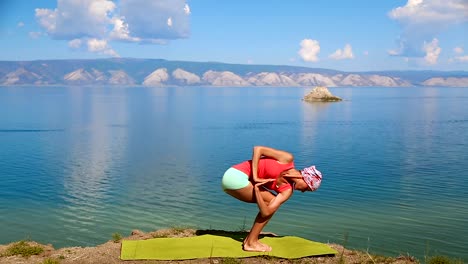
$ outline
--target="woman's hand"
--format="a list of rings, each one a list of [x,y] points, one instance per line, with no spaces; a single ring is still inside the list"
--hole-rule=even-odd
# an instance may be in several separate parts
[[[252,172],[253,180],[255,183],[260,182],[264,182],[264,180],[259,178],[258,177],[258,165],[259,161],[263,156],[275,159],[276,160],[281,163],[288,163],[292,162],[294,158],[292,154],[284,151],[275,149],[273,148],[261,146],[256,146],[253,148],[252,161]]]
[[[275,181],[275,179],[260,179],[257,183],[256,182],[254,186],[255,190],[255,191],[259,190],[260,186],[265,185],[267,183]]]

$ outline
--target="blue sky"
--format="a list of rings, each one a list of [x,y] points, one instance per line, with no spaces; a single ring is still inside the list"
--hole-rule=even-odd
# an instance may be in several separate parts
[[[228,63],[290,65],[353,71],[394,70],[468,70],[468,0],[407,0],[401,1],[355,0],[351,1],[323,0],[259,0],[255,1],[239,0],[72,0],[0,0],[0,31],[1,39],[0,60],[83,59],[115,57],[154,58],[191,61],[212,61]]]

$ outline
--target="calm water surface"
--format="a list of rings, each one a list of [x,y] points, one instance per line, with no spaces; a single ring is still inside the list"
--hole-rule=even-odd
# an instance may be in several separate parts
[[[159,88],[126,87],[0,87],[0,244],[27,238],[61,247],[97,245],[110,239],[113,233],[128,234],[133,228],[148,231],[176,226],[236,230],[249,229],[257,211],[256,204],[244,204],[224,194],[220,188],[220,179],[225,170],[231,165],[250,158],[253,145],[267,145],[293,152],[298,168],[314,164],[325,174],[322,187],[315,193],[296,193],[277,213],[265,229],[281,235],[295,235],[322,242],[334,242],[380,254],[395,255],[408,253],[422,259],[424,255],[443,254],[468,260],[468,88],[333,88],[332,92],[346,99],[339,103],[305,103],[300,100],[311,89],[293,88],[219,88],[185,87]]]

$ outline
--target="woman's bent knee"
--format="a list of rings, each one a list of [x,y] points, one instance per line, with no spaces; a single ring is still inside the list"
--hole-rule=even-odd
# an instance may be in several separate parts
[[[256,201],[255,199],[253,186],[249,183],[249,185],[241,189],[233,190],[227,189],[223,190],[228,194],[235,198],[244,202],[253,203],[257,202]]]

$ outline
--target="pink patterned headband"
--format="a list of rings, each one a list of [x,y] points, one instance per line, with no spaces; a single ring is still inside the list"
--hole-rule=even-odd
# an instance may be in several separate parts
[[[305,168],[301,171],[303,178],[303,179],[307,184],[309,187],[311,191],[313,191],[317,190],[320,186],[322,180],[322,176],[321,172],[317,170],[315,166],[312,166]]]

